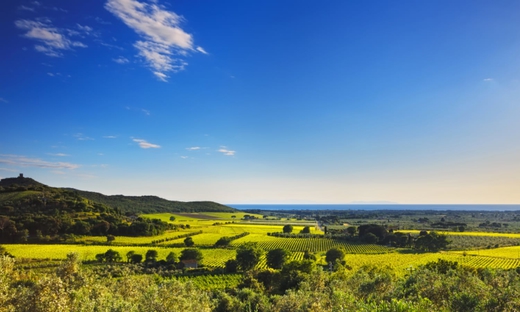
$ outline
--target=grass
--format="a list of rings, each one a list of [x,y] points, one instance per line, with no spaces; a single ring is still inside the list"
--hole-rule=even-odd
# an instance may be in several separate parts
[[[95,260],[95,254],[105,253],[109,248],[119,252],[125,261],[126,259],[125,255],[130,251],[135,251],[135,253],[145,255],[148,250],[153,249],[158,251],[158,260],[163,260],[170,252],[174,252],[179,256],[181,252],[184,248],[170,248],[127,246],[96,246],[74,245],[48,245],[26,244],[11,244],[7,245],[3,245],[7,251],[17,258],[38,259],[66,259],[67,254],[73,252],[78,253],[81,260]],[[204,257],[202,263],[211,266],[223,266],[225,262],[235,256],[235,251],[226,249],[200,249]]]
[[[180,235],[198,231],[191,229],[185,229],[177,231],[169,231],[164,234],[156,236],[142,236],[138,237],[128,236],[116,236],[115,240],[111,245],[123,245],[146,244],[151,244],[155,240],[174,237]],[[76,239],[77,242],[94,243],[106,243],[107,241],[106,236],[85,236],[80,238]]]
[[[442,259],[457,262],[462,265],[478,268],[494,268],[509,269],[519,267],[520,263],[519,255],[520,247],[506,247],[494,249],[467,252],[466,257],[462,252],[416,253],[403,253],[391,252],[380,254],[346,254],[345,262],[353,271],[367,265],[374,266],[387,266],[395,270],[397,274],[404,274],[409,270],[431,261]],[[94,260],[96,254],[104,253],[109,249],[117,250],[126,261],[125,254],[131,250],[143,256],[148,250],[153,249],[158,251],[158,260],[164,259],[172,251],[179,255],[184,248],[175,248],[116,246],[55,245],[8,244],[3,246],[18,259],[28,258],[35,259],[65,259],[67,254],[71,252],[77,252],[82,260]],[[209,267],[223,267],[226,261],[235,257],[236,251],[232,249],[200,249],[204,257],[203,264]],[[318,262],[325,266],[325,251],[317,253]],[[303,255],[301,251],[292,253],[291,259],[301,259]],[[266,263],[260,263],[258,268],[263,268]],[[285,239],[286,243],[292,239]],[[374,245],[369,246],[381,247]]]
[[[516,238],[520,238],[520,233],[506,233],[484,232],[475,232],[477,231],[460,232],[450,231],[434,230],[438,233],[447,235],[460,236],[470,236],[491,237],[499,237]],[[401,230],[397,232],[399,232],[417,234],[421,233],[420,232],[419,230]]]
[[[37,191],[27,190],[28,191],[14,192],[4,192],[0,193],[0,202],[9,201],[15,201],[27,197],[35,195],[41,195],[42,193],[41,191]]]
[[[514,246],[512,247],[505,247],[497,248],[483,249],[475,250],[461,251],[453,252],[451,253],[462,254],[482,256],[499,257],[516,259],[520,259],[520,246]]]
[[[117,236],[112,246],[102,245],[69,244],[63,245],[38,245],[24,244],[2,245],[17,258],[50,259],[65,259],[67,254],[71,252],[77,252],[82,260],[94,260],[96,254],[104,253],[109,249],[113,249],[119,252],[125,261],[126,252],[131,251],[144,255],[150,249],[157,250],[159,255],[158,260],[165,259],[168,253],[173,251],[179,255],[184,248],[171,248],[163,246],[170,244],[183,244],[184,237],[155,246],[128,246],[135,244],[149,244],[153,241],[177,236],[186,233],[202,230],[203,234],[192,236],[196,246],[212,246],[220,238],[224,236],[232,236],[246,232],[251,234],[233,241],[230,249],[201,248],[204,257],[203,264],[210,267],[223,267],[226,261],[235,257],[235,248],[246,242],[257,242],[265,251],[277,248],[285,248],[293,252],[290,259],[301,259],[305,250],[317,253],[320,263],[324,265],[325,252],[332,247],[344,248],[347,252],[345,259],[347,265],[354,269],[365,265],[388,266],[401,273],[405,273],[411,268],[439,259],[456,261],[463,265],[479,268],[487,267],[508,269],[520,267],[520,247],[504,247],[500,248],[432,253],[400,253],[391,248],[376,245],[351,244],[344,241],[322,238],[283,238],[270,236],[266,233],[281,232],[286,221],[274,220],[265,224],[261,224],[239,220],[232,220],[231,216],[236,215],[237,219],[243,217],[244,213],[204,213],[217,219],[212,220],[195,218],[198,214],[183,216],[167,213],[147,214],[146,217],[159,219],[170,222],[170,216],[176,216],[175,224],[190,224],[191,228],[177,231],[170,231],[160,236],[146,237],[133,237]],[[439,231],[439,233],[462,238],[471,236],[475,239],[508,238],[520,238],[520,234],[508,233],[473,232],[451,232]],[[77,240],[81,242],[106,243],[106,236],[84,237]],[[293,225],[293,233],[298,233],[303,229],[304,225]],[[311,233],[323,233],[312,226],[311,226]],[[401,231],[417,234],[420,231]],[[264,260],[259,266],[265,266]],[[214,226],[215,221],[220,224]]]

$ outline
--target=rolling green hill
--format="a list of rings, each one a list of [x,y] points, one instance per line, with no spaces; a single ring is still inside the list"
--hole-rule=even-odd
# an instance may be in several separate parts
[[[234,212],[236,209],[214,202],[208,201],[185,202],[168,200],[155,196],[142,196],[106,195],[100,193],[78,190],[71,188],[56,188],[45,185],[30,178],[21,177],[15,178],[8,178],[0,180],[0,207],[7,205],[11,205],[13,201],[18,202],[38,199],[47,201],[50,195],[59,197],[67,194],[73,197],[76,202],[95,203],[103,205],[116,210],[124,214],[159,213],[160,212],[184,212],[188,213],[199,212]]]
[[[173,212],[231,212],[235,209],[212,202],[186,202],[170,201],[154,196],[107,196],[102,194],[66,188],[54,188],[21,175],[16,178],[9,178],[0,180],[0,242],[57,241],[74,239],[74,235],[110,235],[143,236],[157,235],[175,226],[163,221],[137,217],[140,213]]]
[[[90,200],[95,201],[114,208],[119,209],[124,213],[146,213],[169,212],[233,212],[237,210],[235,209],[224,205],[209,201],[191,202],[170,201],[156,196],[135,196],[113,195],[109,196],[98,193],[78,190],[68,189],[75,191],[81,196]]]

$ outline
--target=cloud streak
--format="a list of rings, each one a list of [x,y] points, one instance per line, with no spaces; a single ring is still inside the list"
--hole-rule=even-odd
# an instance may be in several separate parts
[[[90,141],[94,140],[93,138],[86,136],[81,133],[78,133],[74,134],[74,136],[77,140],[82,141]]]
[[[168,73],[175,73],[183,70],[188,64],[182,58],[190,52],[197,51],[204,54],[208,53],[201,47],[194,48],[192,36],[179,27],[184,18],[171,11],[167,11],[154,0],[149,3],[141,2],[134,0],[108,0],[105,5],[106,9],[124,22],[129,27],[141,36],[141,40],[137,41],[133,46],[139,51],[139,55],[143,58],[154,75],[160,80],[166,82],[168,78]]]
[[[227,149],[226,147],[222,147],[217,151],[219,152],[226,156],[234,156],[236,152],[237,151]]]
[[[69,36],[80,34],[68,31],[68,35],[65,34],[66,30],[59,29],[53,26],[49,19],[39,19],[37,20],[19,20],[15,21],[15,26],[20,29],[27,32],[22,36],[39,42],[34,47],[37,51],[52,57],[63,57],[63,50],[73,50],[74,47],[78,47],[83,48],[87,47],[84,43],[70,39]]]
[[[161,146],[159,145],[150,143],[145,140],[141,139],[131,139],[135,142],[138,143],[140,147],[144,149],[155,148],[160,148]]]
[[[0,155],[0,163],[13,166],[22,167],[30,167],[52,169],[75,169],[80,167],[80,165],[70,163],[66,162],[51,162],[43,160],[36,158],[29,158],[24,156],[14,155]]]
[[[129,60],[127,58],[120,56],[120,57],[113,59],[113,61],[119,64],[124,64],[129,63]]]

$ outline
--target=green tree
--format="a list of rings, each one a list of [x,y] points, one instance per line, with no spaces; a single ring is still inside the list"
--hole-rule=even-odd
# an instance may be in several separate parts
[[[118,251],[117,251],[110,249],[104,254],[106,262],[116,262],[121,260],[122,259]]]
[[[180,261],[181,260],[197,260],[197,262],[198,262],[202,261],[203,257],[201,251],[195,248],[188,248],[190,249],[185,249],[181,251]]]
[[[291,233],[293,230],[293,226],[289,224],[288,224],[284,226],[283,229],[283,233]]]
[[[135,251],[131,250],[132,251],[128,251],[126,254],[127,262],[131,262],[131,259],[132,257],[135,253]]]
[[[228,246],[231,242],[232,241],[231,238],[227,237],[220,237],[215,244],[215,246],[220,247]]]
[[[310,273],[316,270],[316,263],[311,260],[303,260],[299,261],[295,260],[289,262],[284,266],[280,272],[280,281],[278,287],[281,293],[285,293],[286,290],[291,289],[297,289],[300,285]]]
[[[113,242],[115,240],[115,236],[110,234],[106,236],[107,238],[107,243],[109,243],[109,244]]]
[[[429,251],[437,251],[441,249],[445,249],[451,242],[448,240],[446,235],[439,234],[434,231],[429,232],[423,231],[426,233],[421,232],[419,236],[415,242],[415,248],[420,250]]]
[[[238,263],[235,259],[231,259],[227,261],[226,260],[225,267],[225,272],[229,273],[233,273],[237,272],[238,264]]]
[[[158,252],[155,250],[148,250],[145,255],[145,261],[148,262],[156,262],[158,256]]]
[[[259,247],[257,243],[249,242],[239,246],[236,251],[236,258],[238,265],[242,270],[247,271],[253,268],[257,265],[261,258],[263,254],[263,250]]]
[[[331,248],[333,249],[329,249],[326,253],[326,262],[330,264],[335,265],[336,261],[341,261],[344,259],[345,255],[344,251],[338,248]]]
[[[143,258],[144,257],[140,254],[133,254],[131,257],[131,263],[138,264],[136,263],[141,263],[141,262]]]
[[[363,238],[366,234],[371,233],[375,235],[378,239],[378,241],[383,242],[385,238],[388,233],[385,227],[375,224],[365,224],[358,227],[358,236],[363,239]]]
[[[277,248],[269,251],[266,256],[267,264],[270,267],[274,269],[281,269],[288,259],[289,257],[289,252],[285,249],[281,248]]]
[[[309,226],[305,226],[300,232],[300,233],[305,234],[309,234],[310,232],[310,228]]]
[[[184,240],[184,242],[185,246],[190,247],[192,247],[194,245],[194,241],[193,241],[192,237],[186,237]]]
[[[307,250],[304,252],[303,259],[308,260],[315,261],[317,260],[315,255],[308,250]]]
[[[166,262],[170,264],[172,264],[178,262],[178,258],[176,254],[174,252],[170,252],[167,256],[166,258]]]
[[[362,241],[368,244],[375,244],[379,241],[378,237],[374,234],[369,232],[370,233],[367,233],[363,236],[361,237]]]
[[[9,255],[10,255],[7,251],[7,249],[3,246],[0,245],[0,256]]]
[[[346,229],[347,233],[351,236],[354,236],[355,235],[357,231],[356,227],[352,226],[351,226]]]

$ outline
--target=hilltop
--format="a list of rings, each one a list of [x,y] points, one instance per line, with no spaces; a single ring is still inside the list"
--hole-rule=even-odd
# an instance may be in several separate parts
[[[18,178],[8,178],[0,180],[0,242],[51,241],[66,240],[76,235],[112,235],[147,236],[160,234],[171,228],[171,224],[158,220],[137,217],[141,213],[162,212],[232,212],[237,210],[232,208],[212,202],[186,202],[170,201],[154,196],[108,196],[98,193],[77,190],[69,188],[59,188],[51,187],[20,174]]]
[[[167,212],[183,212],[187,213],[200,212],[234,212],[236,209],[214,202],[208,201],[201,201],[187,202],[167,200],[156,196],[136,196],[114,195],[106,195],[99,193],[69,188],[60,188],[50,187],[31,178],[24,177],[21,173],[18,178],[7,178],[0,180],[0,208],[8,202],[22,202],[36,197],[42,199],[50,196],[45,193],[62,194],[72,194],[76,197],[80,198],[84,202],[90,202],[103,205],[127,215],[132,214]]]
[[[214,202],[208,201],[184,202],[167,200],[156,196],[136,196],[114,195],[105,195],[100,193],[71,189],[67,189],[73,191],[85,198],[120,210],[124,213],[146,213],[169,212],[186,212],[190,213],[197,212],[234,212],[236,209]]]

